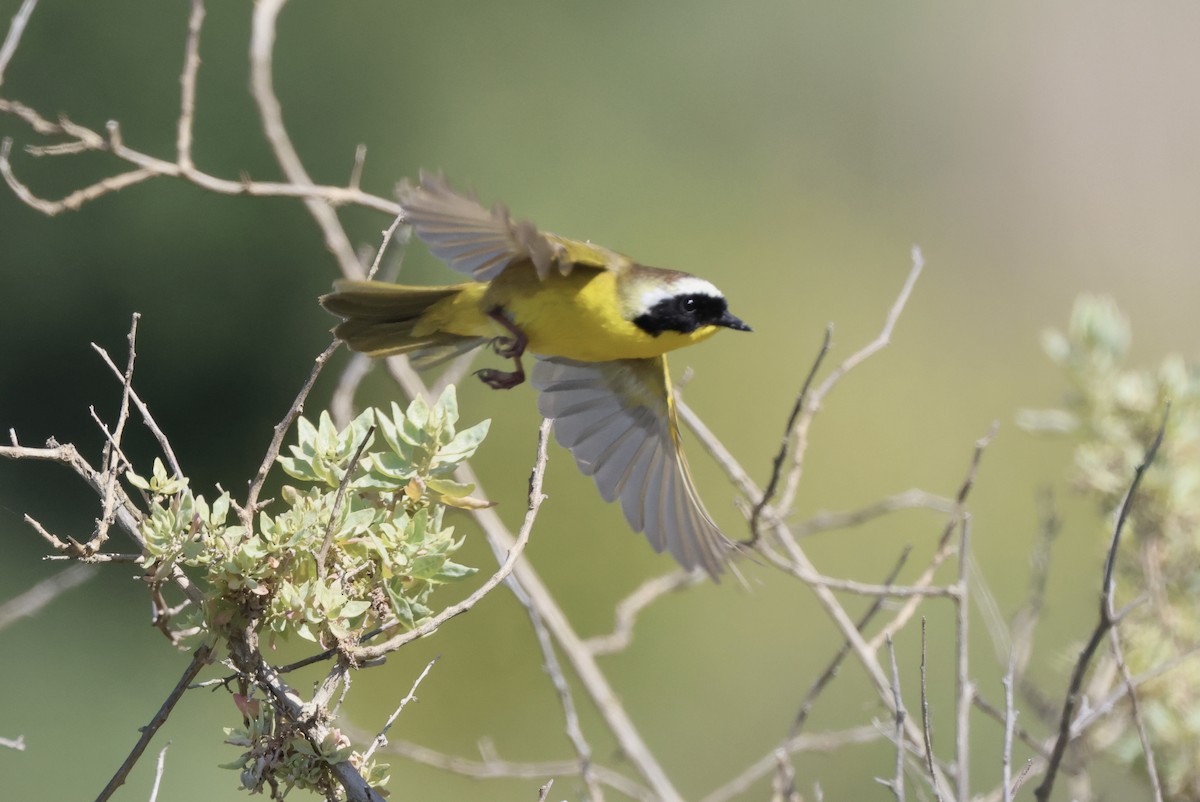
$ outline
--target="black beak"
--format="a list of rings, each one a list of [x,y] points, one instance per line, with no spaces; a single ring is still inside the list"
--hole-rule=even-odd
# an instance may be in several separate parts
[[[730,313],[726,310],[720,318],[714,321],[714,325],[725,327],[735,330],[742,331],[751,332],[752,328],[740,319]]]

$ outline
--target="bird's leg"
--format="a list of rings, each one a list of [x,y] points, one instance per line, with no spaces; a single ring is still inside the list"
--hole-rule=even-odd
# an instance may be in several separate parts
[[[505,358],[518,358],[523,354],[528,342],[527,337],[522,329],[517,326],[506,316],[502,307],[496,306],[487,311],[488,317],[495,321],[511,334],[511,337],[496,337],[491,340],[491,344],[496,354]]]
[[[502,307],[496,306],[488,311],[488,316],[499,324],[513,336],[509,337],[496,337],[489,342],[498,356],[514,359],[515,370],[510,372],[487,368],[476,371],[475,374],[486,384],[493,389],[510,389],[524,382],[526,378],[521,359],[529,340],[523,330],[517,326],[505,315]]]

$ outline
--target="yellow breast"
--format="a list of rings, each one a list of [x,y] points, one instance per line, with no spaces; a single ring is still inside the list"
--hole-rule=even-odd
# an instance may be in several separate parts
[[[528,350],[534,353],[565,357],[582,361],[606,361],[618,359],[651,358],[708,338],[717,331],[715,327],[707,326],[689,334],[665,332],[653,337],[625,318],[617,286],[619,275],[611,270],[576,269],[566,276],[553,272],[546,280],[539,280],[532,270],[515,270],[510,268],[493,280],[478,300],[478,314],[496,306],[502,307],[529,339]],[[491,331],[495,336],[505,333],[493,323]]]

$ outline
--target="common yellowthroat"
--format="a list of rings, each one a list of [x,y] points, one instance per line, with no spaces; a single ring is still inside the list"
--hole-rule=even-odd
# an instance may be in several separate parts
[[[529,221],[513,222],[504,206],[486,209],[476,200],[453,191],[441,176],[422,173],[419,184],[401,183],[399,198],[406,220],[433,254],[474,281],[443,287],[412,287],[372,281],[340,281],[320,301],[327,310],[346,319],[333,330],[351,349],[374,356],[409,353],[418,367],[432,365],[485,344],[515,363],[512,372],[486,368],[476,374],[493,389],[509,389],[526,380],[521,358],[526,349],[537,357],[530,382],[539,393],[538,410],[552,421],[558,442],[571,451],[582,473],[593,477],[602,496],[610,502],[618,498],[631,528],[643,532],[656,552],[669,551],[685,569],[700,566],[717,579],[733,546],[710,518],[698,496],[682,448],[665,353],[709,338],[722,327],[747,332],[751,328],[729,312],[723,294],[710,282],[683,272],[645,266],[604,247],[538,231]]]

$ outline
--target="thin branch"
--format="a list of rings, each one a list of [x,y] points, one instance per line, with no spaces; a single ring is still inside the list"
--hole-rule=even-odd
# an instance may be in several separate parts
[[[787,740],[725,784],[703,797],[701,802],[728,802],[746,793],[754,783],[769,775],[777,765],[777,753],[781,750],[789,754],[812,753],[833,753],[852,745],[869,743],[879,740],[883,735],[873,724],[843,730],[823,733],[801,733]]]
[[[452,618],[469,610],[501,582],[512,573],[527,543],[542,503],[546,498],[542,491],[545,470],[548,458],[547,448],[551,421],[545,420],[539,430],[537,456],[530,480],[528,507],[524,522],[515,541],[509,550],[507,559],[487,581],[463,601],[448,607],[411,630],[399,633],[383,643],[349,649],[346,654],[356,663],[367,662],[377,659],[412,641],[431,633]]]
[[[290,183],[304,187],[312,187],[313,183],[291,141],[283,121],[283,111],[273,88],[273,53],[276,31],[276,20],[287,0],[259,0],[255,3],[252,18],[250,56],[251,90],[260,114],[264,134],[284,174]],[[362,278],[364,271],[334,209],[320,199],[306,198],[304,203],[324,235],[326,247],[335,258],[343,275],[349,278]]]
[[[591,748],[583,733],[570,689],[556,655],[550,635],[543,621],[531,604],[528,609],[543,659],[544,669],[551,681],[563,710],[565,722],[565,731],[578,757],[579,773],[587,790],[587,795],[592,802],[603,802],[604,796],[594,770]]]
[[[421,745],[405,741],[392,741],[384,751],[388,754],[394,754],[416,762],[458,775],[478,780],[495,779],[540,779],[547,776],[566,777],[577,775],[579,768],[577,760],[570,760],[527,763],[504,760],[491,754],[481,761],[441,753]],[[598,782],[629,798],[645,802],[659,802],[659,797],[648,789],[612,769],[596,764],[594,768]]]
[[[243,525],[251,530],[253,524],[252,517],[257,510],[259,494],[266,477],[279,454],[284,439],[294,420],[302,411],[308,395],[327,361],[342,343],[335,339],[314,361],[314,366],[285,416],[274,428],[274,434],[259,469],[249,486],[246,504],[240,511]]]
[[[75,564],[46,579],[42,580],[24,592],[0,604],[0,630],[4,629],[19,619],[34,616],[59,596],[93,577],[98,569],[93,565]]]
[[[135,390],[130,385],[129,390],[130,399],[141,414],[144,424],[153,435],[158,443],[175,477],[182,478],[184,474],[176,456],[166,436],[152,416],[146,403],[140,398]],[[105,349],[92,342],[92,347],[118,379],[123,379],[122,373]]]
[[[368,271],[366,278],[373,279],[379,271],[383,256],[386,250],[388,245],[393,239],[398,229],[403,223],[405,219],[403,212],[396,214],[392,222],[382,233],[382,242]]]
[[[921,624],[920,696],[922,717],[922,728],[925,764],[932,782],[933,793],[938,802],[942,802],[938,779],[938,772],[935,766],[927,691],[926,663],[927,653],[927,636],[926,619],[922,616]]]
[[[894,720],[896,725],[894,738],[896,755],[893,779],[888,782],[877,777],[876,781],[888,786],[898,802],[905,802],[904,766],[905,762],[904,731],[904,723],[907,713],[903,703],[898,668],[893,640],[889,637],[886,642],[890,659],[892,678],[892,689],[895,706]]]
[[[350,460],[336,492],[324,538],[316,556],[318,575],[323,578],[325,574],[325,560],[337,529],[338,521],[348,488],[353,478],[356,469],[364,451],[374,435],[376,427],[371,425],[356,449]]]
[[[55,216],[65,211],[75,211],[87,203],[108,194],[119,191],[143,182],[158,175],[153,169],[143,167],[114,175],[75,191],[57,201],[49,201],[36,196],[29,188],[17,178],[12,168],[10,158],[12,142],[11,138],[6,138],[0,145],[0,175],[17,198],[30,207],[48,216]]]
[[[790,526],[794,537],[800,538],[831,530],[840,530],[851,528],[897,511],[911,509],[927,509],[946,514],[955,512],[956,508],[955,502],[945,497],[914,488],[884,498],[855,510],[834,512],[822,512],[810,518]]]
[[[130,772],[157,732],[166,721],[171,712],[202,668],[207,664],[212,650],[208,644],[203,644],[196,649],[191,661],[174,688],[150,722],[141,729],[141,736],[125,760],[96,799],[96,802],[105,802],[125,782]]]
[[[188,22],[188,31],[183,69],[180,77],[181,89],[180,115],[177,126],[177,162],[182,172],[186,174],[194,169],[192,154],[193,130],[195,111],[197,73],[200,65],[199,48],[199,40],[205,14],[203,0],[191,0],[191,11]]]
[[[28,459],[42,461],[56,462],[69,468],[79,476],[99,495],[105,492],[104,476],[94,469],[72,444],[60,445],[51,440],[46,448],[30,448],[17,444],[15,433],[10,431],[13,446],[0,446],[0,457],[12,459]],[[140,517],[132,502],[119,486],[115,489],[120,503],[116,506],[115,519],[140,548],[145,548],[140,528]],[[203,603],[203,596],[178,566],[171,572],[171,578],[194,603]],[[63,543],[64,552],[74,552],[75,548],[70,543]],[[38,527],[43,537],[50,534]],[[27,522],[33,520],[26,515]]]
[[[808,431],[814,418],[828,395],[840,380],[850,371],[890,344],[893,331],[909,299],[924,266],[924,259],[919,247],[914,245],[911,252],[911,267],[903,285],[887,314],[881,331],[874,339],[837,366],[811,394],[795,427],[795,445],[786,484],[778,506],[782,510],[790,510],[793,506],[801,475],[808,442]]]
[[[363,753],[362,762],[367,762],[378,748],[389,744],[386,735],[403,710],[410,702],[415,700],[415,693],[439,658],[435,656],[427,665],[414,682],[408,694],[402,699],[397,707],[389,717],[381,730],[372,742],[369,748]]]
[[[1015,666],[1015,651],[1009,658],[1007,671],[1002,680],[1005,701],[1004,720],[1004,735],[1002,757],[1002,780],[1003,802],[1013,802],[1013,794],[1011,770],[1013,739],[1017,714],[1014,704],[1014,695],[1013,691]]]
[[[970,552],[971,514],[963,512],[961,526],[961,536],[958,557],[958,577],[953,598],[956,610],[955,638],[956,666],[955,682],[957,707],[956,714],[956,743],[955,754],[957,798],[959,802],[968,802],[970,797],[969,784],[969,721],[974,689],[969,677],[968,652],[969,633],[968,629],[969,611],[968,569]]]
[[[546,802],[550,791],[555,780],[550,779],[539,788],[537,802]]]
[[[778,451],[773,460],[772,471],[764,492],[753,508],[750,517],[750,537],[746,545],[753,546],[760,538],[760,520],[763,510],[775,496],[783,470],[783,466],[798,418],[809,395],[811,385],[825,357],[830,349],[833,333],[833,326],[831,322],[826,327],[822,343],[797,396],[787,421]]]
[[[344,428],[352,421],[355,415],[355,399],[359,386],[374,364],[371,358],[361,353],[353,353],[343,369],[331,398],[329,406],[331,416],[339,429]]]
[[[361,143],[356,146],[354,159],[348,185],[351,188],[356,189],[360,188],[367,150],[367,146]]]
[[[13,739],[0,737],[0,748],[7,748],[16,751],[25,751],[26,745],[23,735]]]
[[[972,703],[982,712],[1001,724],[1005,725],[1005,712],[986,700],[976,687]],[[1032,750],[1038,753],[1041,757],[1048,758],[1049,750],[1044,744],[1022,727],[1014,725],[1014,736]]]
[[[1065,697],[1056,741],[1048,763],[1044,779],[1034,792],[1037,802],[1046,802],[1050,799],[1057,774],[1071,736],[1072,722],[1085,675],[1091,660],[1099,644],[1107,632],[1115,623],[1112,604],[1113,584],[1113,573],[1122,531],[1127,520],[1132,503],[1143,476],[1155,457],[1164,437],[1169,413],[1168,407],[1155,437],[1141,462],[1137,467],[1129,487],[1119,508],[1104,569],[1100,600],[1099,621],[1086,645],[1081,652],[1074,668]]]
[[[938,568],[953,551],[952,537],[959,524],[968,497],[973,487],[981,462],[983,454],[994,438],[998,430],[998,423],[994,422],[985,435],[976,441],[967,471],[955,497],[955,511],[947,521],[939,538],[935,552],[928,565],[915,582],[916,587],[931,584]],[[914,597],[907,600],[889,623],[882,628],[869,643],[872,651],[877,651],[886,636],[895,636],[911,619],[921,601],[920,597]]]
[[[170,742],[161,749],[156,763],[156,768],[154,780],[148,802],[156,802],[158,796],[165,767],[165,756],[170,744]]]
[[[1062,523],[1058,515],[1052,490],[1046,488],[1040,495],[1039,501],[1040,523],[1038,536],[1030,559],[1031,571],[1027,600],[1014,616],[1010,627],[1012,634],[1012,650],[1015,660],[1014,678],[1022,677],[1032,655],[1034,637],[1044,603],[1053,543],[1061,531]]]
[[[3,43],[0,47],[0,85],[3,85],[4,75],[9,64],[19,44],[25,28],[37,4],[37,0],[24,0],[11,22],[8,32]]]
[[[87,552],[93,553],[99,550],[108,539],[108,530],[113,520],[117,482],[123,457],[120,451],[120,445],[128,418],[131,392],[132,376],[136,359],[136,334],[140,314],[135,312],[132,316],[131,326],[127,336],[128,344],[128,353],[126,369],[122,375],[122,393],[117,422],[110,437],[105,469],[107,476],[105,491],[102,496],[102,513],[95,534],[86,545]]]
[[[632,643],[634,627],[641,612],[660,598],[667,594],[702,581],[700,577],[693,573],[678,569],[669,573],[647,580],[632,593],[618,603],[615,609],[615,623],[613,631],[607,634],[593,637],[584,642],[593,655],[606,655],[624,650]]]
[[[827,666],[810,687],[795,717],[788,736],[793,737],[800,732],[806,723],[812,708],[817,698],[837,674],[839,667],[852,649],[849,640],[844,642]],[[856,628],[861,634],[869,624],[883,607],[886,597],[881,595],[875,598],[869,608],[856,623]],[[911,547],[906,547],[901,553],[896,563],[883,582],[889,586],[899,574],[911,552]]]
[[[1112,626],[1108,633],[1115,662],[1127,691],[1132,715],[1146,762],[1146,771],[1150,780],[1155,802],[1163,802],[1164,797],[1153,748],[1149,737],[1140,702],[1133,684],[1132,674],[1125,660],[1117,626]]]

